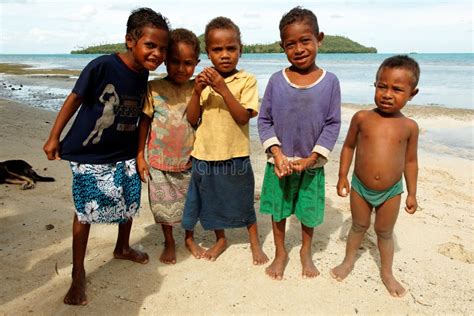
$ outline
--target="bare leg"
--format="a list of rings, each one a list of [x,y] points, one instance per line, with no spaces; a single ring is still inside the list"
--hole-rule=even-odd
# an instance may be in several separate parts
[[[78,220],[76,215],[74,215],[73,224],[73,243],[72,247],[73,251],[73,258],[72,281],[71,285],[66,295],[63,300],[65,304],[74,305],[87,305],[86,286],[86,275],[84,267],[84,261],[90,228],[90,224],[81,224]]]
[[[210,261],[214,261],[226,250],[227,246],[225,234],[225,232],[222,228],[222,230],[215,230],[216,239],[216,243],[210,248],[204,252],[203,257],[204,258]]]
[[[176,262],[176,250],[175,241],[173,235],[173,227],[170,225],[161,224],[163,225],[161,225],[165,241],[165,246],[163,251],[160,257],[160,261],[163,263],[168,264],[175,264]]]
[[[269,260],[267,256],[264,252],[261,246],[258,235],[258,230],[257,223],[255,223],[248,226],[247,226],[252,254],[253,264],[256,265],[261,265],[265,263]]]
[[[186,230],[185,233],[185,245],[186,247],[196,259],[198,259],[202,258],[205,252],[205,249],[201,247],[195,242],[194,237],[194,232],[192,231]]]
[[[129,242],[130,233],[133,222],[131,218],[125,223],[119,224],[117,242],[114,251],[114,258],[128,260],[139,263],[144,264],[148,263],[149,259],[148,254],[134,249],[130,247]]]
[[[357,251],[359,248],[365,233],[370,225],[370,219],[372,207],[358,193],[351,189],[350,200],[352,220],[352,225],[347,238],[346,250],[345,257],[342,263],[331,270],[330,271],[331,276],[338,281],[342,281],[352,270],[355,263]]]
[[[274,237],[275,249],[275,257],[273,261],[265,270],[267,275],[269,275],[272,279],[277,280],[282,280],[284,273],[285,268],[288,261],[288,255],[285,246],[285,233],[286,219],[284,219],[279,222],[272,221],[272,229]]]
[[[384,203],[376,209],[376,218],[374,226],[377,235],[377,239],[381,262],[381,278],[384,284],[391,295],[395,297],[401,297],[406,294],[406,290],[395,278],[392,271],[394,252],[393,230],[397,219],[400,205],[401,196],[397,195]]]
[[[305,278],[312,278],[317,277],[320,273],[314,264],[312,258],[312,241],[313,233],[314,229],[312,227],[308,227],[302,224],[301,223],[302,231],[302,245],[300,251],[300,256],[302,267],[302,276]]]

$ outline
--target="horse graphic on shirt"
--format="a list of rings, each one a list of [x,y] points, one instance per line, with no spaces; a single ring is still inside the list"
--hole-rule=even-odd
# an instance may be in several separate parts
[[[115,86],[111,84],[107,84],[104,89],[101,96],[100,95],[99,101],[104,104],[103,115],[97,119],[95,126],[87,138],[83,143],[83,146],[86,146],[93,137],[92,143],[97,144],[100,140],[104,129],[108,128],[113,125],[115,119],[114,106],[119,105],[119,97],[115,90]]]

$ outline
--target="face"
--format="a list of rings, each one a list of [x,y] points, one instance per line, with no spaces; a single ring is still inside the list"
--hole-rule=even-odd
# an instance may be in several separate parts
[[[151,71],[156,69],[163,62],[166,57],[166,53],[168,41],[168,33],[167,31],[148,26],[143,28],[143,35],[137,40],[133,39],[130,35],[126,35],[126,43],[132,58],[132,68],[137,71],[147,70]]]
[[[170,51],[167,52],[166,69],[167,67],[168,78],[173,82],[179,85],[186,83],[190,79],[194,73],[195,68],[199,61],[198,56],[196,56],[193,46],[189,44],[183,42],[179,42],[171,47]]]
[[[388,114],[398,113],[406,104],[410,100],[418,93],[418,89],[412,87],[413,77],[411,71],[401,68],[389,68],[385,67],[380,70],[377,76],[377,80],[374,84],[376,89],[374,100],[379,110]]]
[[[281,47],[283,48],[288,60],[297,70],[304,71],[310,71],[317,67],[315,63],[317,53],[324,37],[324,35],[321,31],[318,36],[315,35],[313,30],[307,23],[301,22],[298,22],[287,25],[283,30],[282,35]]]
[[[231,75],[237,71],[236,68],[241,52],[242,48],[238,40],[236,32],[232,29],[212,29],[208,35],[208,44],[206,48],[208,56],[217,71],[224,77]]]

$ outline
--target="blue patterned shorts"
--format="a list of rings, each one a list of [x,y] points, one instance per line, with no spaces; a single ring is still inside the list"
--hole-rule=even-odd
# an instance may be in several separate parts
[[[127,221],[138,213],[140,205],[141,189],[141,184],[139,176],[136,170],[136,162],[134,158],[129,160],[106,164],[84,164],[70,161],[73,177],[72,192],[75,205],[77,218],[82,223],[123,223]]]

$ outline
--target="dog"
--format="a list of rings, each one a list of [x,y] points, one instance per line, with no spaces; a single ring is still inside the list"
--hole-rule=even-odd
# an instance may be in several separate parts
[[[0,162],[0,184],[8,183],[9,184],[17,184],[21,185],[21,190],[30,189],[34,188],[37,181],[52,182],[56,180],[51,177],[46,177],[38,175],[33,169],[26,161],[22,160],[8,160],[6,161]]]

